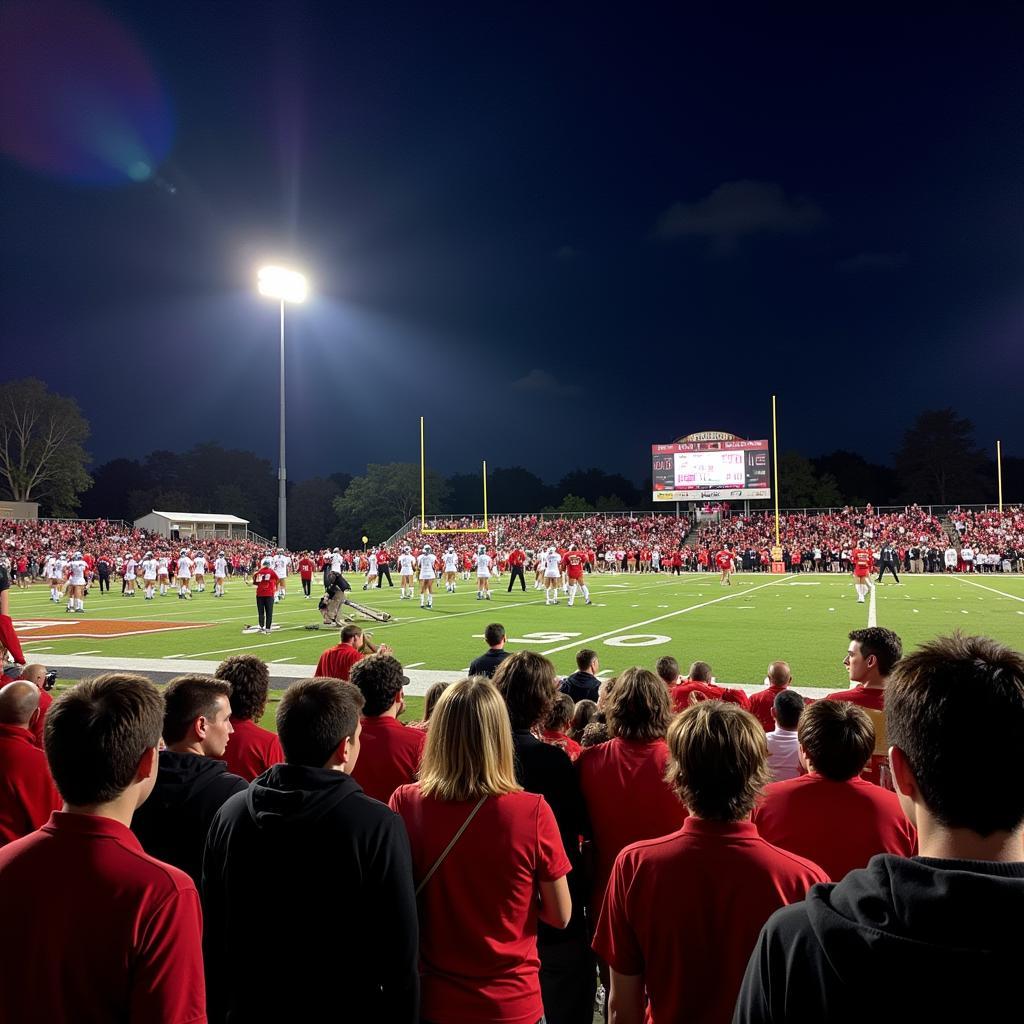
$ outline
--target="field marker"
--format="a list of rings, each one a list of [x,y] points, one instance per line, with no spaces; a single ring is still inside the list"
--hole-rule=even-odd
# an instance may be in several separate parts
[[[405,664],[402,668],[409,669],[419,667],[427,663],[421,661],[420,662]]]
[[[876,601],[876,588],[873,584],[869,586],[870,594],[868,610],[867,623],[869,628],[877,626]]]
[[[275,659],[270,663],[274,664],[286,662],[294,660],[294,656],[289,656],[291,657],[287,657]]]
[[[961,577],[956,577],[958,581],[964,584],[974,586],[1013,600],[1024,603],[1024,597],[1009,594],[991,587],[989,587]]]
[[[71,652],[70,656],[83,656],[88,655],[99,654],[103,652],[99,650],[86,650],[88,651]]]
[[[668,619],[696,610],[741,596],[745,596],[750,593],[785,581],[790,577],[784,576],[770,582],[753,587],[746,591],[727,594],[714,599],[671,612],[646,620],[628,625],[541,652],[545,656],[560,652],[571,648],[585,646],[589,643]]]

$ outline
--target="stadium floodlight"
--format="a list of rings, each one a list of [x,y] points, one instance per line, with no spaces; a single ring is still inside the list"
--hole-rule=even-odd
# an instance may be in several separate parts
[[[308,292],[308,285],[306,277],[301,273],[279,266],[270,265],[261,268],[258,272],[258,289],[261,295],[283,302],[301,303],[306,299]]]
[[[268,265],[259,269],[257,276],[258,290],[261,295],[278,301],[280,306],[280,404],[278,526],[277,545],[287,549],[286,522],[285,394],[285,303],[302,303],[307,298],[308,286],[306,277],[301,273],[276,265]]]

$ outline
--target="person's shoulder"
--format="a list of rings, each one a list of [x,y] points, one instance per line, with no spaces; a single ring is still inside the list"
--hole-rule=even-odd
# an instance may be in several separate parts
[[[762,837],[758,836],[764,850],[776,870],[780,870],[795,874],[812,876],[815,882],[829,882],[830,878],[821,866],[810,860],[775,845]]]

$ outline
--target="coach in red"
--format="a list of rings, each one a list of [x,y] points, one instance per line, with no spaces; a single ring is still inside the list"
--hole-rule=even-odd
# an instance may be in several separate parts
[[[35,743],[31,727],[39,712],[39,690],[30,682],[14,681],[0,691],[0,846],[26,835],[43,825],[53,811],[61,809],[62,803],[52,781],[45,755]]]
[[[352,668],[351,681],[362,693],[364,700],[359,758],[352,774],[367,795],[386,803],[397,787],[415,782],[426,740],[426,732],[403,725],[397,719],[405,708],[403,689],[408,680],[404,675],[401,664],[392,656],[378,653],[357,662]]]
[[[752,715],[730,703],[711,699],[690,707],[674,720],[667,736],[671,759],[668,777],[691,813],[679,832],[627,846],[617,858],[598,922],[593,948],[611,967],[610,1017],[619,1024],[640,1024],[645,1018],[645,990],[652,1024],[686,1021],[724,1024],[730,1020],[746,964],[764,923],[777,908],[803,899],[810,885],[829,880],[817,865],[765,842],[749,819],[755,801],[767,778],[767,753],[764,730]]]
[[[106,1024],[116,1021],[204,1024],[206,1017],[201,938],[201,913],[196,888],[185,873],[146,855],[128,826],[136,809],[147,799],[155,781],[164,707],[159,690],[141,676],[113,672],[79,684],[55,702],[47,718],[45,749],[65,810],[53,813],[43,828],[0,849],[0,958],[7,980],[0,987],[0,1021],[73,1021],[77,1024]]]
[[[234,731],[222,756],[228,771],[250,782],[270,767],[285,761],[278,735],[256,724],[262,719],[269,695],[270,675],[267,663],[254,655],[240,655],[226,659],[216,668],[215,677],[230,684],[231,723]]]

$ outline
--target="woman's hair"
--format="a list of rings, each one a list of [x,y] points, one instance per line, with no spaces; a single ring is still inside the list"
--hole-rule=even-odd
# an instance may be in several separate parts
[[[547,717],[545,724],[546,729],[558,732],[566,731],[571,726],[575,705],[569,694],[559,693],[556,697]]]
[[[516,782],[510,720],[504,700],[490,679],[475,675],[450,684],[438,700],[431,717],[419,775],[419,784],[422,794],[446,801],[469,801],[485,796],[499,796],[523,788]]]
[[[617,678],[605,705],[609,736],[631,741],[649,741],[665,737],[672,716],[670,698],[664,682],[656,675],[646,668],[635,666],[621,673]]]
[[[585,727],[599,715],[596,702],[584,699],[576,703],[572,718],[572,723],[570,731],[570,737],[579,742]]]
[[[512,729],[529,730],[546,720],[558,692],[557,678],[553,664],[541,655],[531,651],[520,651],[503,660],[494,672],[493,683],[506,702]]]
[[[428,723],[441,695],[450,684],[446,682],[435,682],[430,686],[426,692],[424,700],[423,721]]]

